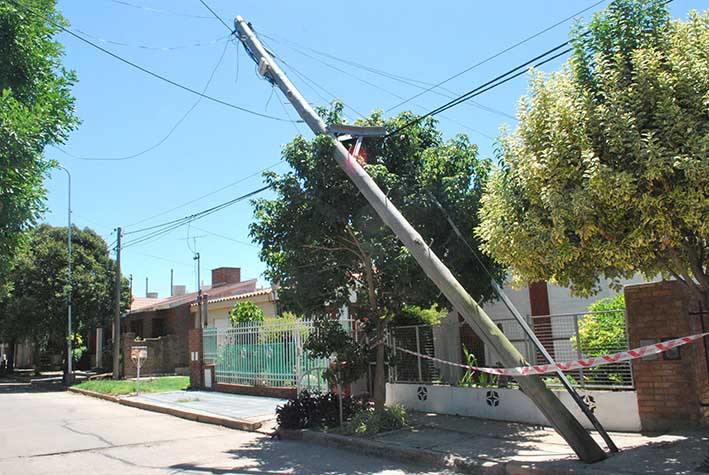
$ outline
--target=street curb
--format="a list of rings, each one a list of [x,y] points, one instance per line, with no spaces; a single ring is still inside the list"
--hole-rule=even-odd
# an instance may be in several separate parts
[[[88,390],[72,387],[67,388],[68,391],[104,400],[117,403],[119,402],[119,398],[117,396],[113,396]]]
[[[261,427],[261,422],[253,422],[211,414],[200,411],[192,411],[179,409],[166,405],[133,400],[127,397],[123,397],[118,400],[119,404],[150,411],[162,413],[194,421],[198,422],[224,426],[229,428],[252,432],[254,432]]]
[[[425,449],[409,448],[374,440],[308,430],[291,430],[281,429],[277,432],[283,439],[292,440],[297,440],[321,445],[353,450],[366,455],[373,455],[405,463],[414,463],[444,470],[453,470],[459,473],[475,475],[538,475],[542,474],[557,475],[575,474],[582,475],[609,475],[616,472],[610,472],[581,465],[574,467],[562,461],[556,468],[546,464],[539,466],[535,463],[515,461],[499,461],[479,459],[466,459],[452,454]]]
[[[182,410],[166,405],[133,400],[125,396],[121,397],[108,395],[92,391],[71,387],[70,386],[69,391],[119,404],[144,410],[166,414],[197,422],[223,426],[228,428],[252,432],[256,432],[263,424],[259,421],[249,421],[226,417],[199,411]]]

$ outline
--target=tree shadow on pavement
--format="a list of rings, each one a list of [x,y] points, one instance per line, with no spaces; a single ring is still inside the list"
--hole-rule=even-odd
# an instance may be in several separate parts
[[[361,454],[337,448],[308,444],[298,441],[279,441],[263,437],[226,452],[233,457],[237,465],[229,467],[223,465],[215,467],[184,463],[170,466],[171,469],[186,471],[190,473],[223,474],[227,473],[279,475],[285,473],[296,473],[300,475],[362,475],[383,473],[392,474],[418,474],[429,473],[430,468],[418,465],[405,465],[399,462]]]
[[[34,384],[26,382],[18,382],[7,379],[0,379],[0,395],[5,394],[37,393],[55,392],[66,391],[65,387],[59,384]]]

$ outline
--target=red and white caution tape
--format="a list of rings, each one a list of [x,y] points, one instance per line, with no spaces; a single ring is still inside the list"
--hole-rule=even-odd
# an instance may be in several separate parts
[[[565,362],[559,362],[551,364],[506,368],[479,367],[451,362],[419,353],[396,346],[389,345],[396,350],[440,363],[486,373],[505,376],[520,376],[546,374],[558,371],[569,371],[588,368],[631,360],[661,353],[707,336],[709,332],[683,337],[649,345],[630,350],[612,354]]]

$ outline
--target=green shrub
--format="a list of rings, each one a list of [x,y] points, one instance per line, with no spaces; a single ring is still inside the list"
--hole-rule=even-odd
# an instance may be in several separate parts
[[[229,315],[232,325],[245,322],[261,322],[264,320],[265,316],[264,312],[255,304],[249,301],[243,301],[235,304],[230,311]]]
[[[393,405],[385,408],[383,412],[378,413],[368,409],[363,410],[355,415],[351,420],[344,425],[343,432],[347,434],[364,435],[371,435],[401,429],[406,425],[407,419],[407,415],[404,407],[400,405]]]
[[[285,404],[277,407],[276,411],[278,424],[280,428],[293,430],[309,428],[331,428],[340,426],[339,413],[339,399],[337,395],[331,392],[325,393],[304,391],[297,397],[290,400]],[[343,412],[343,418],[345,422],[350,420],[357,414],[363,410],[366,404],[363,400],[349,396],[343,396],[342,400]]]
[[[626,348],[625,321],[625,303],[623,293],[611,298],[604,298],[595,302],[588,307],[588,312],[594,312],[614,310],[618,312],[596,313],[586,314],[578,323],[580,342],[580,348],[576,336],[570,338],[574,350],[580,350],[586,356],[598,356],[619,351]]]

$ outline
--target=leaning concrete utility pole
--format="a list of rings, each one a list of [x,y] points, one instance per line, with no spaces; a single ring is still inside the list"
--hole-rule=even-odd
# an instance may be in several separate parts
[[[121,249],[122,231],[121,227],[117,227],[117,246],[116,265],[115,288],[114,317],[113,328],[113,379],[116,380],[120,379],[120,353],[121,337],[120,333],[121,329],[120,314],[121,284]]]
[[[239,38],[257,64],[259,73],[279,88],[314,133],[331,136],[335,152],[335,160],[375,210],[380,217],[409,250],[423,270],[477,334],[500,355],[503,364],[508,367],[522,366],[527,364],[524,358],[455,278],[451,272],[426,244],[420,235],[401,214],[367,173],[347,151],[289,80],[260,42],[247,22],[238,16],[234,21]],[[535,404],[583,462],[593,463],[604,459],[607,455],[561,402],[544,384],[539,376],[526,376],[517,378],[518,385]]]

